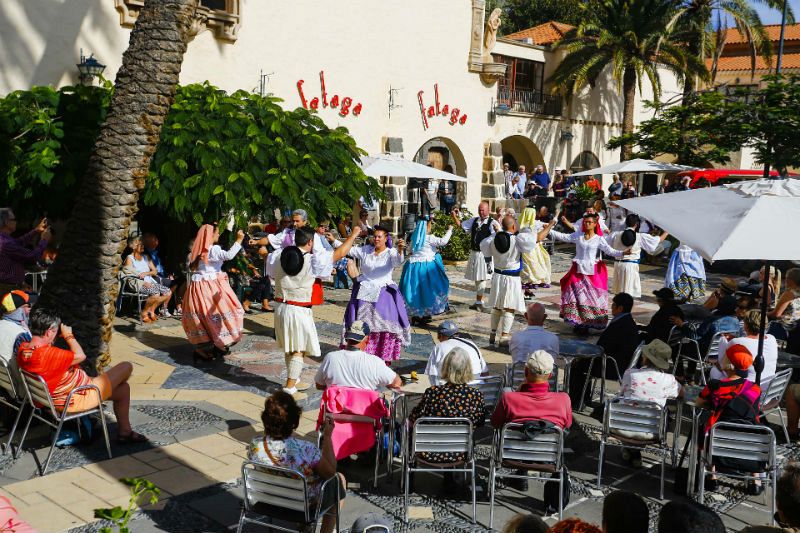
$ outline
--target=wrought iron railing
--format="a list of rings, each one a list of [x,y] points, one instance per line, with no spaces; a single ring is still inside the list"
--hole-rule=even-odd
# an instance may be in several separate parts
[[[539,91],[519,90],[511,90],[499,86],[498,91],[496,106],[495,110],[500,114],[504,111],[510,111],[543,115],[556,116],[562,116],[562,100],[560,95],[556,94],[550,94]]]

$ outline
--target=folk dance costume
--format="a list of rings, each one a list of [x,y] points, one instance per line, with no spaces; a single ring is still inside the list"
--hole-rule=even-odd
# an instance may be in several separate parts
[[[483,240],[495,233],[496,229],[494,221],[490,216],[483,220],[479,217],[475,217],[461,222],[462,229],[470,235],[470,247],[471,251],[465,273],[465,278],[475,283],[476,299],[476,305],[482,305],[482,301],[477,298],[479,295],[482,298],[485,291],[487,280],[490,280],[492,276],[492,259],[484,256],[480,249],[480,245]]]
[[[299,380],[303,365],[303,355],[320,356],[321,351],[312,309],[314,302],[313,292],[318,279],[330,273],[333,267],[333,251],[324,250],[307,253],[294,246],[288,246],[270,254],[267,266],[267,273],[275,282],[275,301],[278,305],[275,310],[275,332],[277,343],[284,351],[288,379]]]
[[[634,240],[632,245],[627,246],[627,240],[623,239],[624,231],[612,233],[612,245],[614,249],[624,251],[630,247],[630,250],[614,263],[613,294],[624,292],[635,298],[641,297],[641,284],[639,268],[641,249],[650,254],[658,252],[661,248],[662,239],[648,234],[636,232],[632,229],[626,234]]]
[[[291,246],[295,246],[295,234],[296,230],[293,228],[287,228],[276,234],[267,236],[268,241],[274,250],[270,257],[280,250]],[[315,278],[311,300],[312,305],[322,305],[324,301],[323,279],[329,279],[331,275],[331,270]],[[342,244],[339,240],[334,241],[333,245],[325,246],[326,243],[315,231],[313,239],[312,254],[330,252],[332,248],[336,248]],[[270,278],[274,280],[270,274]]]
[[[360,261],[361,274],[354,283],[351,297],[345,312],[342,336],[342,342],[344,346],[344,334],[354,321],[361,320],[369,326],[370,331],[365,352],[373,354],[388,362],[399,359],[402,347],[410,345],[410,324],[404,300],[399,288],[392,280],[392,271],[404,261],[403,255],[395,248],[387,248],[376,256],[373,245],[352,247],[349,256]]]
[[[213,225],[203,225],[198,232],[190,256],[190,265],[196,265],[191,273],[191,280],[183,300],[183,312],[181,323],[189,341],[194,345],[212,343],[218,350],[224,350],[241,339],[243,326],[244,311],[229,282],[227,274],[221,271],[223,262],[233,259],[242,248],[239,242],[234,243],[228,251],[224,251],[219,245],[213,244],[214,229]]]
[[[488,304],[492,308],[490,344],[495,342],[498,328],[503,340],[507,339],[513,324],[514,312],[525,313],[525,304],[520,275],[523,269],[521,255],[534,249],[537,245],[538,235],[529,229],[516,235],[502,231],[486,238],[480,243],[481,251],[486,257],[491,257],[494,263],[495,268],[493,273]]]
[[[443,238],[427,233],[428,222],[420,219],[411,238],[411,254],[405,262],[400,280],[400,290],[405,301],[408,314],[412,317],[428,317],[442,313],[448,308],[449,281],[438,249],[447,245],[452,235],[452,229],[448,229]]]
[[[541,242],[538,242],[536,246],[530,251],[522,254],[522,265],[521,278],[523,289],[532,289],[538,287],[542,287],[546,288],[550,286],[552,273],[550,256]],[[538,234],[543,228],[544,224],[540,221],[536,219],[536,211],[532,208],[525,208],[519,220],[520,229],[528,228],[532,228],[533,232]]]
[[[576,251],[571,268],[560,281],[561,291],[561,305],[560,316],[568,323],[578,328],[604,329],[608,320],[608,277],[605,262],[597,259],[598,249],[615,258],[621,258],[623,253],[612,248],[603,236],[596,234],[590,239],[585,239],[582,232],[567,234],[551,230],[549,234],[559,241],[575,243]]]
[[[680,245],[674,251],[671,256],[667,270],[665,281],[665,286],[673,291],[675,298],[679,300],[692,301],[705,296],[706,275],[703,261],[697,252],[685,245]]]

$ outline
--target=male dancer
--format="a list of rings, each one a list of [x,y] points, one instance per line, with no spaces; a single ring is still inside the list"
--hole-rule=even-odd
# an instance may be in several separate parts
[[[490,217],[490,208],[488,202],[482,201],[479,205],[478,212],[479,216],[463,221],[459,219],[459,208],[454,209],[451,213],[454,223],[470,235],[470,254],[465,274],[466,279],[475,283],[476,301],[469,309],[483,310],[483,299],[487,280],[491,279],[492,273],[492,258],[484,256],[480,249],[480,243],[500,229],[499,223]]]

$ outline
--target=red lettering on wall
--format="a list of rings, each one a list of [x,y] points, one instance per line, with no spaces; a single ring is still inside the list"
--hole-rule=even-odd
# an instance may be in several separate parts
[[[423,97],[424,91],[418,91],[418,99],[423,126],[424,131],[429,128],[429,124],[428,119],[437,116],[449,116],[449,124],[454,125],[457,123],[461,125],[465,124],[467,120],[467,114],[461,114],[460,109],[453,107],[452,109],[448,104],[440,105],[440,100],[439,95],[438,84],[434,84],[434,105],[426,106]]]
[[[324,71],[320,71],[319,75],[320,81],[320,96],[307,99],[303,90],[304,80],[298,80],[297,86],[302,105],[305,109],[318,110],[321,102],[322,108],[339,108],[339,114],[342,118],[352,113],[352,116],[359,116],[363,109],[363,104],[359,102],[354,104],[352,97],[333,94],[329,101],[324,75]]]

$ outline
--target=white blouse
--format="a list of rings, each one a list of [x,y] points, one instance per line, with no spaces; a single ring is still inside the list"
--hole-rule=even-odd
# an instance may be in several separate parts
[[[405,257],[395,248],[387,248],[379,254],[374,254],[374,247],[370,245],[352,247],[349,256],[360,261],[361,274],[358,278],[360,285],[358,299],[370,302],[376,303],[383,287],[393,284],[392,273],[395,268],[403,263]]]
[[[411,263],[434,261],[438,249],[447,245],[452,235],[452,230],[450,227],[443,237],[438,237],[432,234],[426,235],[424,243],[419,251],[412,253],[408,260]]]
[[[226,261],[233,259],[241,249],[240,242],[235,242],[227,251],[223,250],[219,245],[213,245],[208,252],[208,259],[206,262],[200,261],[196,269],[192,273],[192,281],[209,280],[214,280],[221,271],[222,264]]]
[[[551,230],[550,233],[555,239],[564,242],[576,243],[576,252],[572,262],[577,263],[577,269],[579,273],[586,275],[594,275],[597,261],[598,249],[602,250],[605,254],[618,259],[622,257],[623,252],[613,249],[604,238],[595,234],[591,239],[585,239],[583,233],[579,232],[568,234]]]
[[[520,257],[522,253],[526,253],[531,251],[536,247],[538,240],[538,234],[529,230],[531,228],[525,228],[516,235],[512,235],[509,248],[505,253],[501,253],[495,248],[494,243],[495,235],[486,238],[480,244],[481,251],[485,257],[493,257],[495,269],[502,270],[514,270],[520,267]]]

